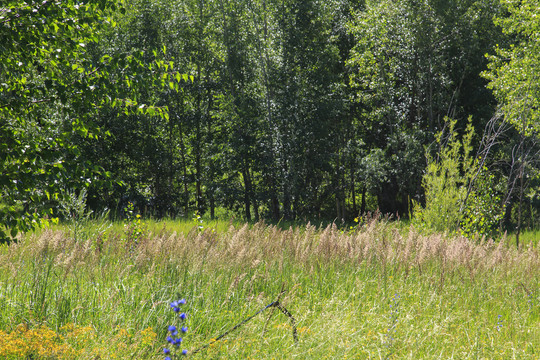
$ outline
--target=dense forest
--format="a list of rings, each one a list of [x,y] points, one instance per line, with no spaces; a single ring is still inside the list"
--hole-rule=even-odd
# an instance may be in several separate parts
[[[540,207],[540,80],[540,0],[166,0],[34,1],[6,0],[0,6],[0,213],[3,241],[59,215],[58,206],[69,194],[87,192],[87,205],[97,213],[108,209],[119,215],[130,201],[142,215],[158,217],[191,216],[194,211],[213,217],[225,210],[247,219],[327,219],[345,222],[371,210],[409,219],[437,230],[461,229],[465,234],[490,234],[497,231],[534,226]]]

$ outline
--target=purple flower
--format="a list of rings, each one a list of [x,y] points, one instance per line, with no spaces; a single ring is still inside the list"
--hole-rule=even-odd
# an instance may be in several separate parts
[[[184,349],[184,351],[183,349],[181,354],[183,355],[187,355],[188,351]]]
[[[167,355],[171,353],[170,349],[166,348],[163,349],[164,354],[168,354]]]
[[[170,325],[168,328],[168,331],[172,332],[176,331],[176,327],[174,325]]]
[[[180,308],[179,307],[175,307],[173,308],[174,312],[178,313],[180,310]]]
[[[178,300],[178,304],[181,305],[187,304],[186,303],[186,299],[180,299],[182,300]]]
[[[166,340],[167,340],[168,343],[173,343],[174,339],[169,336],[168,336]]]
[[[166,356],[164,360],[171,360],[171,358],[167,356],[167,358]]]
[[[185,320],[186,318],[186,314],[185,313],[181,313],[179,316],[179,317],[181,320]]]
[[[181,330],[182,333],[187,333],[188,329],[187,327],[182,327]]]

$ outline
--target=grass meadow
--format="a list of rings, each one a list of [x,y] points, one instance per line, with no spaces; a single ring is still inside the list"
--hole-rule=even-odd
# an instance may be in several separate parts
[[[262,223],[251,225],[225,222],[205,223],[168,223],[146,222],[136,217],[130,223],[93,231],[91,226],[75,234],[70,226],[55,227],[22,237],[17,244],[0,248],[0,359],[163,359],[168,327],[177,320],[168,303],[185,297],[188,329],[182,345],[192,359],[540,359],[540,259],[538,246],[529,245],[517,250],[505,240],[473,242],[461,237],[422,233],[379,219],[345,230],[332,226],[321,228],[310,225],[287,229]],[[277,299],[282,289],[286,290],[279,302],[295,317],[298,343],[293,340],[291,319],[273,307],[266,310],[223,338],[197,353],[191,353]]]

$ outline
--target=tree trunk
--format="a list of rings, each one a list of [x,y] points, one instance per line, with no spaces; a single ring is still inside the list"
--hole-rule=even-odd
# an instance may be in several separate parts
[[[362,198],[361,203],[360,214],[363,216],[366,212],[366,197],[367,189],[365,185],[364,185],[362,189]]]
[[[184,136],[182,126],[182,122],[179,118],[178,127],[179,125],[180,148],[180,152],[182,163],[183,178],[182,181],[184,189],[184,194],[183,198],[184,202],[184,215],[187,215],[189,211],[189,201],[188,182],[187,165],[186,156],[186,152],[184,140]]]
[[[518,211],[518,215],[516,233],[516,246],[519,250],[520,240],[521,227],[522,217],[522,211],[523,195],[523,191],[524,183],[523,185],[524,166],[523,161],[520,165],[520,185],[519,196]]]
[[[247,221],[251,221],[251,211],[250,206],[251,208],[250,195],[250,190],[249,175],[246,168],[244,163],[244,168],[242,172],[243,179],[244,181],[244,203],[246,219]]]
[[[353,212],[354,216],[358,215],[358,212],[356,200],[355,178],[354,172],[354,169],[351,165],[350,171],[351,177],[351,193],[353,208]]]

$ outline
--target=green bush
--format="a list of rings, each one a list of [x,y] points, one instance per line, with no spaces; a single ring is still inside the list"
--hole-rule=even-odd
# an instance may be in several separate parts
[[[427,168],[422,180],[422,185],[425,192],[425,206],[417,202],[414,204],[413,223],[417,227],[440,232],[445,231],[453,233],[459,232],[466,237],[488,236],[493,234],[502,215],[501,200],[495,189],[496,185],[493,175],[489,173],[487,168],[482,166],[480,159],[476,159],[471,155],[474,132],[470,119],[461,140],[455,126],[457,121],[447,118],[445,129],[437,135],[436,140],[439,149],[435,157],[426,151],[428,162]]]
[[[503,217],[504,212],[501,203],[501,197],[497,190],[497,185],[494,175],[489,173],[487,167],[482,167],[479,172],[474,184],[475,186],[468,196],[460,224],[460,230],[462,235],[470,238],[477,236],[492,236],[498,231],[500,222]]]

